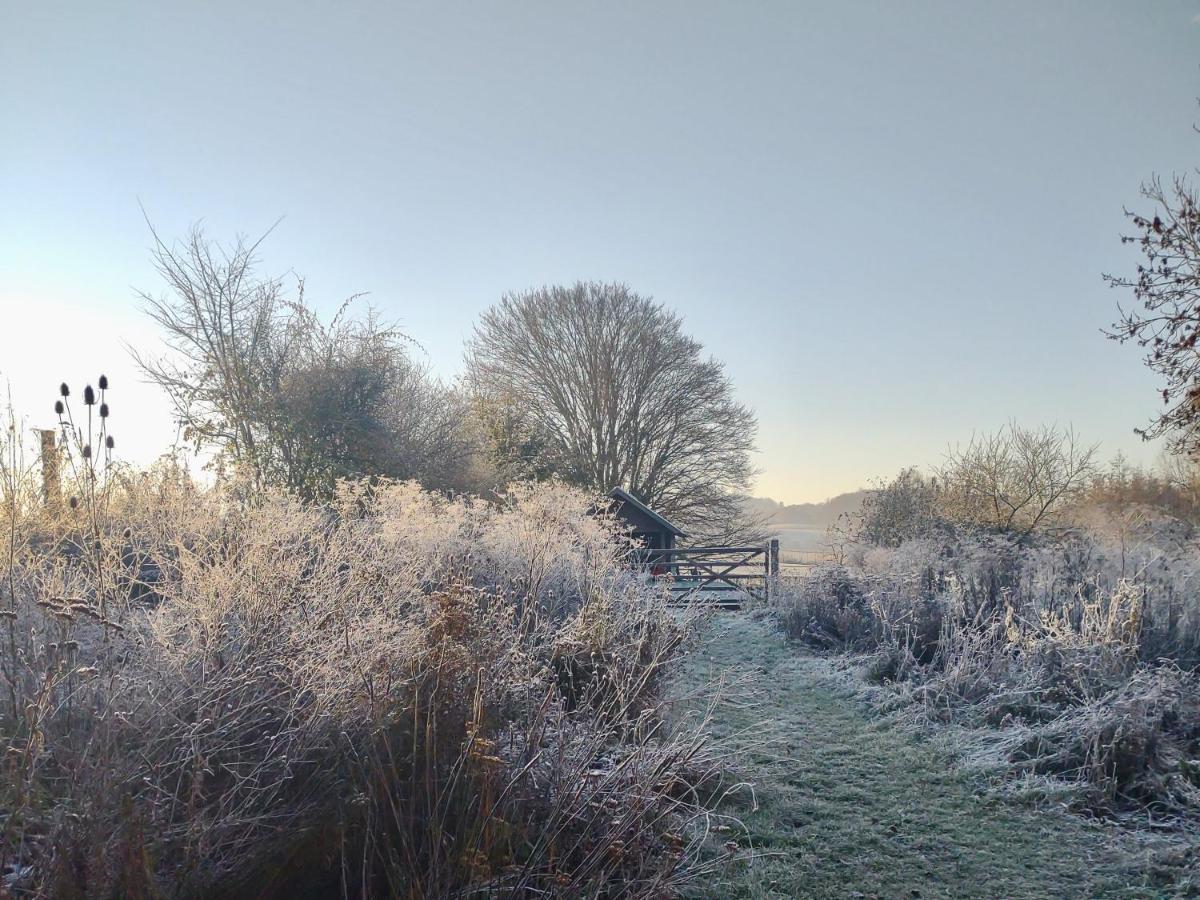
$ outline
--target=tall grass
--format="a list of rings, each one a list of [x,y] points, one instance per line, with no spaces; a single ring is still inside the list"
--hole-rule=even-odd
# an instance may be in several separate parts
[[[791,636],[824,649],[862,654],[868,678],[887,685],[885,704],[926,721],[956,726],[964,762],[1006,777],[1012,784],[1053,793],[1087,809],[1111,813],[1135,810],[1194,819],[1200,812],[1200,602],[1197,598],[1200,553],[1187,531],[1170,522],[1145,518],[1114,530],[1110,519],[1033,545],[980,535],[908,541],[895,548],[858,547],[847,565],[824,567],[776,592],[779,621]]]
[[[21,897],[662,896],[692,877],[703,836],[697,790],[714,764],[700,738],[666,725],[659,688],[690,627],[624,564],[629,544],[615,521],[594,512],[591,498],[559,485],[519,486],[495,503],[444,497],[408,483],[347,483],[331,504],[310,506],[276,493],[247,498],[234,490],[202,490],[169,463],[137,474],[80,453],[80,436],[67,425],[73,463],[62,510],[48,510],[35,498],[31,470],[10,440],[4,469],[3,696],[0,705],[0,854],[5,890]]]

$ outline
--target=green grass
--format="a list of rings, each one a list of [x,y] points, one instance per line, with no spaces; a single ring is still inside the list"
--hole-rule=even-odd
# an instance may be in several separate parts
[[[1089,821],[1060,809],[1023,807],[988,790],[986,785],[954,773],[949,761],[920,740],[875,718],[827,661],[787,644],[767,623],[743,613],[719,613],[704,643],[687,662],[678,686],[684,690],[727,673],[739,679],[716,709],[709,728],[713,737],[741,749],[734,769],[754,787],[725,802],[723,811],[740,819],[745,831],[721,832],[713,842],[715,856],[722,842],[733,838],[756,855],[727,867],[723,877],[706,882],[694,896],[769,898],[828,897],[939,898],[1148,897],[1177,895],[1152,884],[1175,873],[1149,867],[1149,844],[1140,834]]]

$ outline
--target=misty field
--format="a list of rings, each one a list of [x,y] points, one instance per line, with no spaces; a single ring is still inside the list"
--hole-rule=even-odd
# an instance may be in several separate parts
[[[825,551],[827,543],[826,527],[799,524],[781,523],[773,525],[773,531],[778,537],[781,548],[786,550],[809,551]]]

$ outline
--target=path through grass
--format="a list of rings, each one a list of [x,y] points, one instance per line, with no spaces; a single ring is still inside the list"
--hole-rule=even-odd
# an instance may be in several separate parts
[[[756,807],[747,791],[727,803],[724,811],[741,819],[747,831],[721,833],[719,841],[734,837],[762,855],[747,865],[736,864],[698,890],[697,897],[1006,898],[1172,896],[1152,884],[1132,835],[1062,811],[1023,807],[989,793],[985,786],[952,772],[947,761],[921,741],[874,718],[827,661],[790,645],[767,623],[743,612],[718,614],[703,643],[688,662],[678,685],[684,689],[727,673],[741,680],[716,707],[710,728],[714,737],[743,748],[736,770],[755,787]]]

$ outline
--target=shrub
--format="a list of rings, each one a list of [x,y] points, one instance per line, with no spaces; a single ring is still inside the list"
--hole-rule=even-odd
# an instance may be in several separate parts
[[[878,644],[877,621],[869,607],[865,582],[855,578],[842,566],[830,565],[817,568],[809,577],[781,580],[782,596],[776,601],[782,627],[792,637],[822,648],[839,650],[866,649]]]
[[[3,564],[5,695],[1,699],[0,859],[9,889],[44,896],[453,896],[457,894],[599,896],[619,885],[623,895],[657,896],[687,877],[696,841],[687,840],[695,796],[676,787],[708,765],[702,741],[665,725],[657,688],[688,631],[623,563],[628,543],[613,521],[591,514],[591,498],[555,484],[517,487],[496,506],[429,493],[408,482],[343,483],[331,504],[315,505],[268,493],[242,503],[237,493],[198,490],[178,469],[166,465],[143,475],[83,467],[88,499],[54,520],[25,516],[21,504],[7,500],[13,552]]]
[[[909,710],[924,722],[963,725],[963,755],[979,767],[1008,776],[1052,777],[1069,785],[1078,804],[1105,812],[1133,806],[1190,815],[1200,813],[1196,759],[1200,756],[1200,704],[1195,700],[1200,659],[1200,608],[1194,589],[1200,553],[1173,528],[1147,521],[1136,529],[1123,529],[1119,542],[1098,527],[1032,543],[992,536],[906,541],[896,548],[858,547],[849,565],[819,568],[807,579],[784,580],[773,601],[780,625],[792,637],[821,648],[862,653],[866,678],[891,685],[886,706]]]

